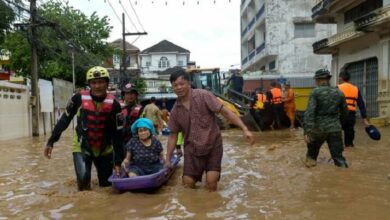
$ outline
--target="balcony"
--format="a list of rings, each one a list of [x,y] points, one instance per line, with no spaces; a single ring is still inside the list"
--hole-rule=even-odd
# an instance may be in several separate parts
[[[241,35],[241,37],[244,37],[248,30],[247,25],[242,32]]]
[[[322,0],[312,8],[312,19],[319,23],[335,23],[334,19],[330,14],[329,16],[328,11],[330,7],[335,0]]]
[[[315,54],[332,54],[336,52],[337,52],[337,46],[338,46],[343,43],[359,37],[365,34],[363,33],[365,32],[357,31],[353,28],[352,29],[348,29],[342,32],[336,34],[328,38],[318,41],[313,44],[313,50]]]
[[[257,51],[253,50],[249,55],[249,60],[252,60],[254,57],[256,53],[255,52]]]
[[[248,30],[249,30],[254,26],[255,22],[255,18],[254,18],[249,22],[248,26]]]
[[[383,29],[387,29],[390,22],[390,6],[387,6],[387,7],[379,9],[359,18],[355,20],[354,21],[355,26],[358,31],[370,32],[375,31],[379,31]]]
[[[242,61],[242,66],[246,64],[248,61],[248,57],[245,57]]]
[[[260,20],[261,16],[264,14],[265,10],[265,6],[263,3],[263,5],[258,11],[256,14],[256,19],[257,21]]]
[[[262,52],[265,48],[265,42],[264,42],[256,48],[256,54],[258,54]]]

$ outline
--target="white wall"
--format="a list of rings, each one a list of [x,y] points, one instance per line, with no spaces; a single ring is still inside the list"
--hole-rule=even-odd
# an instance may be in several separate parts
[[[22,85],[15,84],[4,81],[0,81],[0,141],[5,140],[29,136],[30,132],[29,109],[29,97],[26,86]]]

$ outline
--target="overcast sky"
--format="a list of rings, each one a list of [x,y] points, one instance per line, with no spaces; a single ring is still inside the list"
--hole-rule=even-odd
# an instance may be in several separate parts
[[[134,36],[127,36],[126,40],[131,43],[136,40],[133,45],[143,50],[163,40],[167,40],[190,51],[191,52],[190,59],[202,67],[219,67],[223,69],[228,68],[232,65],[240,64],[240,0],[151,0],[112,0],[108,1],[100,0],[69,0],[70,5],[89,15],[96,10],[101,17],[107,15],[110,19],[110,23],[113,27],[111,35],[109,39],[111,41],[122,37],[122,26],[115,14],[110,5],[110,3],[120,18],[124,11],[121,5],[125,8],[128,14],[135,25],[135,28],[125,13],[127,31],[132,32],[141,32],[146,31],[149,35],[142,36],[138,39]],[[130,1],[134,7],[136,12],[143,27],[138,22],[134,12],[131,7]]]

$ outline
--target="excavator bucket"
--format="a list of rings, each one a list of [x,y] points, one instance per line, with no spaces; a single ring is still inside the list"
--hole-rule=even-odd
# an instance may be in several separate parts
[[[249,113],[251,112],[247,112],[242,116],[240,117],[243,122],[247,127],[250,131],[256,131],[254,132],[261,131],[258,125],[251,114]]]

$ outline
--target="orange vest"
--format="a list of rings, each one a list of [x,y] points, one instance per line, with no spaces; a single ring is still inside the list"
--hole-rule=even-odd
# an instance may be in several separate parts
[[[267,99],[265,94],[257,94],[257,101],[263,102],[263,103],[267,102]]]
[[[356,102],[358,98],[358,88],[355,86],[349,83],[345,83],[339,84],[338,87],[343,93],[345,97],[349,112],[350,111],[356,111]]]
[[[272,94],[272,100],[271,100],[273,104],[281,104],[282,102],[281,98],[282,98],[281,90],[278,88],[273,88],[270,90]]]
[[[257,94],[257,99],[256,103],[254,107],[254,109],[263,109],[264,107],[264,103],[266,103],[268,101],[265,94]]]

